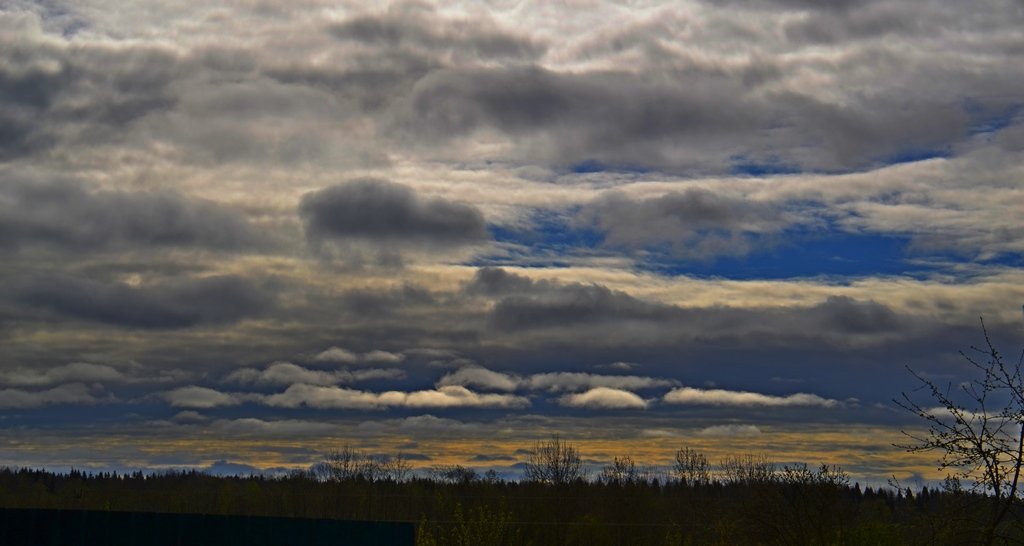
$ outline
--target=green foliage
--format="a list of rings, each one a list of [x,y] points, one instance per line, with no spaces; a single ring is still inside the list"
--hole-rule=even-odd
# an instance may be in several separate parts
[[[461,502],[456,502],[449,522],[431,522],[424,516],[420,521],[417,532],[417,546],[432,546],[440,544],[456,546],[511,546],[524,544],[521,534],[521,530],[513,525],[514,515],[502,505],[492,507],[486,504],[479,504],[465,510]]]

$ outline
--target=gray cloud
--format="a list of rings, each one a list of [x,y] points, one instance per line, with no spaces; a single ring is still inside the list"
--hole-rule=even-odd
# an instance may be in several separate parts
[[[722,152],[704,144],[724,134],[735,134],[753,129],[769,117],[753,101],[744,99],[742,88],[725,78],[693,80],[686,86],[667,85],[623,72],[569,74],[534,67],[530,68],[460,69],[435,71],[421,79],[413,90],[408,123],[420,135],[437,139],[470,136],[478,129],[489,128],[498,130],[522,143],[521,153],[533,159],[564,165],[590,160],[625,166],[639,164],[664,166],[692,161],[696,163],[696,157],[682,159],[673,157],[681,141],[710,156],[709,164],[724,160]],[[712,108],[712,102],[723,100],[730,102],[730,109]]]
[[[185,373],[180,370],[144,370],[138,365],[123,370],[109,365],[84,362],[73,362],[67,364],[46,368],[39,366],[31,368],[21,368],[9,370],[0,370],[0,384],[16,386],[43,386],[70,383],[111,383],[120,384],[143,383],[157,383],[178,380]]]
[[[330,62],[307,62],[302,55],[237,45],[189,44],[175,50],[153,46],[122,47],[85,40],[73,46],[47,35],[24,15],[5,18],[12,54],[0,66],[0,116],[0,152],[11,158],[65,144],[160,142],[188,152],[192,161],[309,162],[313,160],[385,166],[396,146],[435,158],[439,150],[457,157],[468,152],[450,141],[482,132],[506,137],[499,159],[564,168],[588,160],[611,166],[723,173],[742,163],[778,163],[812,170],[867,169],[909,152],[942,150],[967,140],[974,118],[960,104],[967,96],[986,107],[1012,105],[1020,71],[993,68],[1004,63],[947,62],[949,57],[927,55],[948,46],[957,60],[1010,57],[1015,50],[1011,32],[1021,16],[1007,3],[987,2],[986,16],[965,17],[962,8],[936,3],[918,6],[883,3],[816,2],[781,0],[773,6],[805,11],[805,18],[773,11],[770,3],[729,2],[738,18],[713,8],[689,21],[669,8],[652,17],[628,18],[628,32],[606,37],[603,27],[581,34],[603,47],[565,47],[545,66],[547,46],[534,29],[505,27],[485,17],[448,18],[417,9],[358,15],[328,25],[325,37],[310,36],[296,49],[339,50]],[[801,49],[821,43],[836,45],[835,59]],[[743,22],[746,10],[769,22],[758,26],[783,29],[773,33]],[[263,131],[252,122],[274,119],[274,131]],[[880,44],[865,43],[880,35],[900,38]],[[985,43],[971,37],[999,35]],[[934,81],[951,82],[937,90]]]
[[[0,370],[0,384],[19,386],[42,386],[60,383],[81,382],[79,383],[105,382],[122,383],[130,379],[123,372],[111,366],[79,362],[44,370],[30,369]]]
[[[481,243],[487,238],[483,215],[474,207],[440,198],[423,198],[407,186],[376,179],[359,179],[305,194],[299,206],[299,213],[304,222],[307,236],[316,241],[353,238],[402,244],[454,245]]]
[[[627,388],[632,390],[674,386],[678,385],[678,381],[671,379],[628,375],[628,376],[565,372],[550,372],[531,375],[525,382],[527,388],[555,392],[588,389],[609,388],[622,390]]]
[[[91,251],[124,247],[196,247],[223,250],[254,249],[267,244],[268,240],[239,213],[215,203],[170,192],[90,191],[83,185],[69,181],[53,180],[38,181],[0,172],[5,181],[0,190],[0,247],[18,248],[30,245],[43,245],[76,251]]]
[[[313,362],[333,362],[347,364],[389,364],[393,365],[402,363],[406,358],[405,354],[391,352],[377,349],[361,354],[352,352],[343,348],[333,346],[313,356]]]
[[[159,395],[173,407],[178,407],[196,409],[208,409],[218,407],[238,405],[253,397],[242,393],[227,393],[204,387],[192,385],[160,393]]]
[[[0,121],[0,159],[10,159],[47,150],[61,142],[85,143],[95,139],[106,140],[116,138],[118,131],[151,113],[171,108],[176,101],[170,87],[176,75],[178,60],[172,52],[157,47],[121,48],[89,44],[79,47],[65,47],[43,37],[28,19],[13,15],[0,22],[7,32],[0,32],[0,42],[8,53],[0,64]]]
[[[226,324],[262,314],[271,308],[273,299],[266,289],[258,287],[250,280],[236,276],[220,276],[169,281],[137,287],[118,282],[108,283],[68,276],[41,276],[30,280],[22,280],[7,289],[7,297],[21,304],[46,309],[68,318],[132,328],[153,329],[185,328],[202,324]]]
[[[705,0],[708,4],[725,6],[736,8],[781,8],[804,11],[834,11],[843,12],[853,7],[863,8],[872,4],[874,0]]]
[[[481,429],[482,425],[478,423],[468,423],[453,419],[437,417],[429,414],[409,417],[402,419],[397,422],[397,428],[404,431],[435,433],[444,432],[456,432],[477,431]]]
[[[755,92],[761,78],[746,81],[716,67],[688,66],[691,60],[682,56],[674,73],[616,71],[565,73],[539,68],[445,69],[431,72],[416,83],[404,122],[419,138],[433,141],[465,138],[490,130],[506,135],[515,160],[544,163],[563,168],[588,161],[615,168],[634,168],[638,165],[664,170],[694,172],[726,172],[744,164],[783,164],[809,170],[870,168],[908,150],[933,150],[964,139],[970,119],[963,111],[927,101],[908,108],[897,107],[902,95],[878,94],[839,104],[798,89],[786,89],[767,94]],[[782,70],[774,61],[755,59],[745,72],[769,73]]]
[[[557,289],[558,284],[547,281],[535,281],[526,276],[510,273],[501,268],[491,267],[483,267],[476,270],[472,279],[464,288],[466,292],[473,295],[496,296],[503,296],[526,292],[533,293],[541,289]]]
[[[810,321],[816,321],[826,328],[851,334],[876,333],[903,330],[906,326],[905,321],[898,316],[893,310],[882,304],[872,301],[858,301],[848,297],[838,296],[830,296],[824,303],[814,307],[810,311]]]
[[[727,424],[723,425],[715,425],[703,428],[696,433],[700,436],[711,437],[742,437],[757,436],[761,434],[761,430],[757,426],[750,424]]]
[[[9,388],[0,390],[0,408],[26,409],[52,405],[70,404],[89,405],[96,404],[108,399],[100,398],[93,393],[94,389],[81,383],[71,383],[40,391],[31,391]]]
[[[687,341],[718,339],[738,344],[803,345],[807,343],[853,343],[856,336],[884,338],[891,335],[902,336],[928,325],[914,323],[883,304],[869,300],[857,300],[843,296],[830,296],[818,304],[796,308],[776,307],[753,309],[718,307],[684,307],[648,301],[601,285],[537,281],[499,269],[482,268],[463,290],[468,294],[484,294],[495,300],[488,317],[491,333],[517,335],[520,343],[533,336],[538,340],[568,342],[573,336],[586,335],[591,342],[612,345],[637,343],[667,345]]]
[[[261,438],[272,437],[301,438],[313,436],[322,437],[338,433],[338,427],[337,423],[301,420],[283,419],[268,420],[250,417],[234,419],[220,419],[210,423],[210,429],[225,435],[236,435],[255,436]]]
[[[371,316],[376,317],[392,315],[410,306],[421,305],[432,305],[436,303],[434,295],[424,288],[407,283],[400,288],[389,290],[357,290],[349,291],[341,296],[341,303],[348,311],[361,316]]]
[[[324,370],[309,369],[289,362],[275,362],[262,370],[251,368],[241,368],[232,372],[225,377],[225,381],[243,384],[272,385],[290,385],[298,383],[325,386],[375,379],[396,379],[404,377],[404,372],[396,369]]]
[[[666,246],[673,254],[685,257],[707,258],[719,255],[742,255],[751,251],[758,242],[754,237],[776,233],[798,221],[775,204],[731,197],[700,189],[690,189],[683,192],[672,192],[659,197],[635,200],[621,193],[610,193],[587,205],[577,214],[577,221],[584,225],[595,227],[605,234],[604,244],[613,247],[636,249]]]
[[[633,321],[655,322],[672,320],[678,313],[677,308],[644,301],[622,292],[612,290],[604,286],[572,283],[561,286],[557,291],[536,295],[507,296],[498,301],[491,312],[489,320],[494,328],[501,330],[516,330],[558,327],[585,324],[618,323]]]
[[[353,18],[332,26],[329,33],[341,40],[351,40],[365,45],[389,48],[399,48],[426,52],[457,61],[469,61],[479,59],[513,59],[534,60],[546,51],[543,45],[528,36],[517,35],[502,29],[490,22],[479,18],[459,20],[425,17],[420,14],[404,12],[372,16],[366,15]]]

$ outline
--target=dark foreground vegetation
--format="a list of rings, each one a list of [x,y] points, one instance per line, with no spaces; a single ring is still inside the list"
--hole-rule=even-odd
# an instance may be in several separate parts
[[[215,477],[192,471],[154,475],[70,472],[64,475],[32,470],[0,469],[0,507],[209,514],[411,522],[416,524],[416,545],[587,545],[805,544],[809,545],[970,544],[982,542],[993,507],[990,497],[960,490],[954,481],[941,490],[927,488],[915,493],[892,487],[873,489],[852,484],[838,467],[779,467],[758,456],[734,457],[711,467],[700,453],[680,449],[672,474],[657,475],[623,457],[587,480],[573,447],[556,439],[538,446],[527,465],[526,479],[515,483],[458,466],[436,468],[429,477],[413,477],[401,460],[377,461],[349,449],[333,454],[310,470],[285,477]],[[999,527],[995,543],[1024,542],[1018,514],[1011,514]]]
[[[0,544],[7,546],[138,546],[272,546],[291,545],[316,546],[412,546],[415,542],[415,524],[399,522],[373,522],[302,518],[260,517],[251,516],[54,509],[0,508]]]

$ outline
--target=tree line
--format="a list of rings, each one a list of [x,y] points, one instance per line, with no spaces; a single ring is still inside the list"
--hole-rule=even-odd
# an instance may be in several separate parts
[[[214,477],[194,470],[159,473],[56,473],[25,469],[0,469],[0,506],[296,517],[415,522],[418,545],[588,545],[797,544],[824,545],[855,544],[972,544],[984,537],[992,498],[960,487],[954,479],[940,489],[924,487],[919,493],[897,487],[863,488],[837,466],[778,465],[761,454],[737,454],[712,465],[703,453],[688,447],[679,448],[668,473],[638,463],[630,456],[619,457],[590,475],[577,448],[568,441],[555,437],[537,442],[526,456],[522,480],[514,481],[459,465],[443,465],[416,472],[402,456],[372,456],[347,446],[325,455],[321,462],[286,476]],[[1014,509],[998,535],[1004,539],[1024,540]]]

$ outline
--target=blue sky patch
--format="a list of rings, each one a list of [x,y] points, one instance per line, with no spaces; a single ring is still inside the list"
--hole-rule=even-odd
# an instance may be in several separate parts
[[[741,155],[730,158],[731,162],[730,173],[734,175],[760,177],[776,175],[795,174],[802,172],[799,166],[782,161],[779,157],[775,156],[770,157],[766,160],[755,160]]]
[[[755,251],[743,256],[715,256],[704,259],[682,257],[663,247],[653,247],[628,255],[636,260],[639,268],[665,275],[683,275],[737,279],[779,279],[824,276],[857,277],[880,275],[926,276],[937,271],[947,269],[949,264],[962,262],[963,258],[944,253],[929,253],[926,260],[912,249],[910,237],[902,235],[854,234],[836,231],[824,232],[793,231],[770,237],[747,234],[754,242]],[[490,227],[495,242],[516,244],[522,251],[518,254],[498,261],[506,265],[517,265],[516,260],[522,260],[524,265],[536,265],[537,260],[549,265],[554,262],[571,263],[570,256],[623,255],[621,250],[603,247],[604,236],[598,229],[573,227],[564,216],[551,213],[537,213],[534,230],[516,230],[495,226]],[[1002,255],[986,263],[1011,266],[1021,265],[1021,256]],[[493,257],[472,265],[495,264]]]

